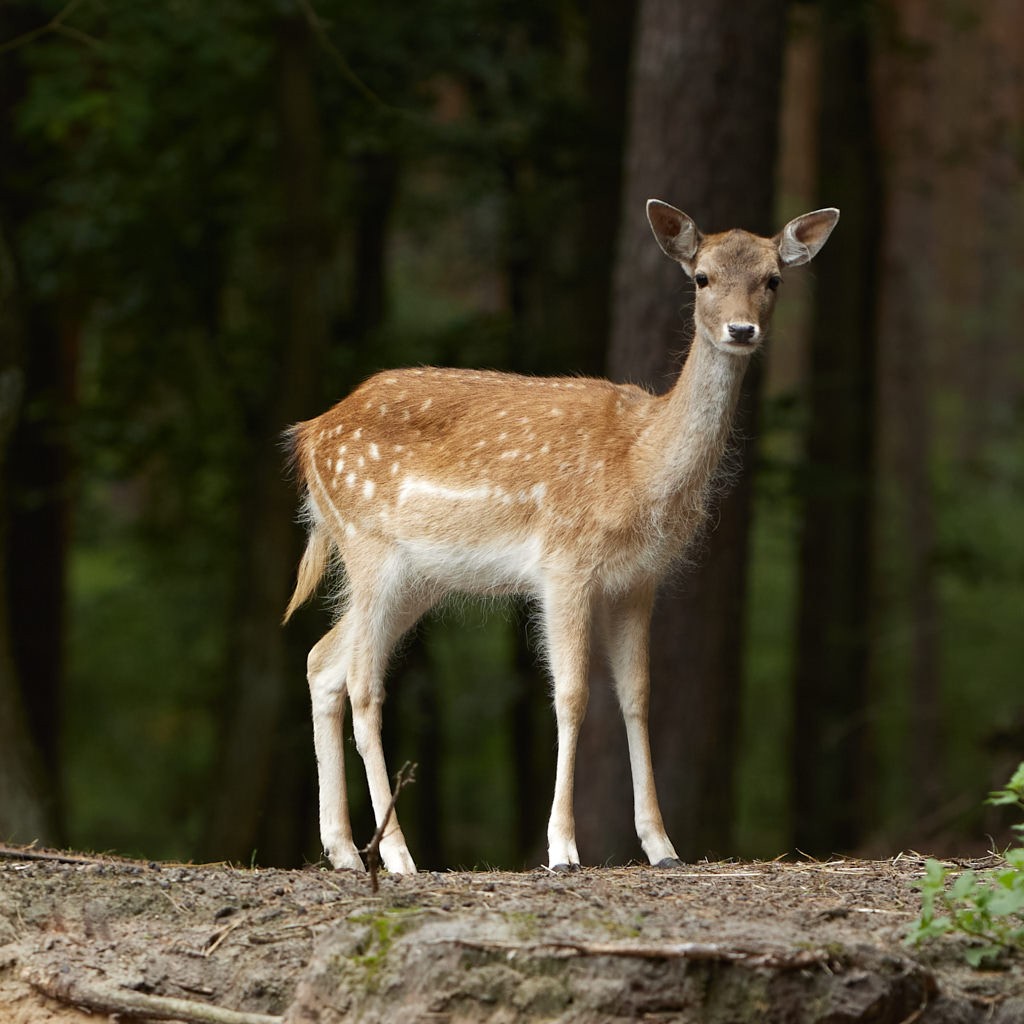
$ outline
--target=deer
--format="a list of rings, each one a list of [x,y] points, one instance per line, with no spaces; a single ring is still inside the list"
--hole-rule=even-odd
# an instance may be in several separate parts
[[[700,533],[718,466],[727,447],[745,368],[765,338],[784,269],[807,263],[820,251],[840,217],[834,207],[803,214],[769,239],[738,229],[704,235],[688,214],[653,198],[645,208],[656,242],[694,283],[692,343],[672,388],[660,395],[631,384],[586,377],[533,377],[497,371],[420,367],[378,372],[323,415],[293,425],[286,433],[309,534],[284,622],[309,599],[332,569],[340,579],[335,625],[309,651],[307,669],[319,787],[320,839],[334,869],[365,870],[349,823],[343,737],[346,703],[351,706],[354,743],[363,763],[380,839],[379,856],[391,874],[417,871],[393,807],[381,735],[385,672],[396,644],[428,611],[454,594],[497,596],[526,594],[537,606],[558,729],[554,792],[547,828],[548,868],[579,870],[573,807],[577,741],[588,700],[588,674],[592,640],[606,655],[625,725],[637,837],[651,865],[668,868],[682,864],[665,830],[656,790],[648,730],[650,625],[657,586]]]

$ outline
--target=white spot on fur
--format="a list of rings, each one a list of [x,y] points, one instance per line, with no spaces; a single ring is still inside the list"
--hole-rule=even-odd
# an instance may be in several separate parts
[[[356,474],[353,472],[349,472],[345,479],[346,484],[349,488],[353,487],[356,481]]]
[[[380,460],[380,453],[378,445],[375,443],[371,443],[368,450],[370,458],[374,460]]]
[[[466,488],[453,488],[415,477],[405,477],[400,485],[398,493],[397,504],[401,505],[412,497],[423,497],[455,502],[478,501],[491,497],[491,487],[484,485]]]
[[[432,398],[427,398],[420,406],[420,411],[424,412],[428,410],[432,404],[433,401]]]
[[[370,479],[364,480],[363,489],[363,495],[366,499],[370,499],[375,495],[376,486],[375,482]]]

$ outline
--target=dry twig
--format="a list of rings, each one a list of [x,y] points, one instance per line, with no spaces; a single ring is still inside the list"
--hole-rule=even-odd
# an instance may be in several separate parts
[[[116,858],[100,855],[91,855],[68,853],[30,846],[16,846],[0,845],[0,859],[42,861],[46,861],[70,864],[115,864],[122,862]]]
[[[366,856],[372,892],[376,893],[380,890],[377,876],[380,866],[379,846],[394,810],[399,794],[405,786],[415,781],[415,772],[417,764],[406,762],[395,776],[394,787],[390,802],[381,822],[367,846],[360,852]]]

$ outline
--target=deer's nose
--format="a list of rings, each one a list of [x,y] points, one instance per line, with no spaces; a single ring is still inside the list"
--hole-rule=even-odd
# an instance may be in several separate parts
[[[738,344],[748,344],[755,340],[757,335],[757,329],[756,325],[748,323],[729,323],[728,328],[729,340]]]

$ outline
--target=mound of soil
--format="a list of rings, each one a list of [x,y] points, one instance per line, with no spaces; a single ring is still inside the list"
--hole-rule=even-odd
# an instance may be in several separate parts
[[[246,1024],[332,1024],[388,1021],[511,1024],[540,1021],[802,1024],[1021,1024],[1024,1020],[1024,966],[1011,961],[997,971],[972,971],[954,940],[911,951],[901,941],[920,904],[911,883],[923,873],[920,858],[903,856],[891,862],[715,863],[664,870],[642,867],[586,869],[572,874],[461,872],[382,877],[376,894],[366,877],[314,868],[297,871],[161,864],[7,849],[0,859],[0,1021],[11,1024],[95,1023],[97,1015]]]

